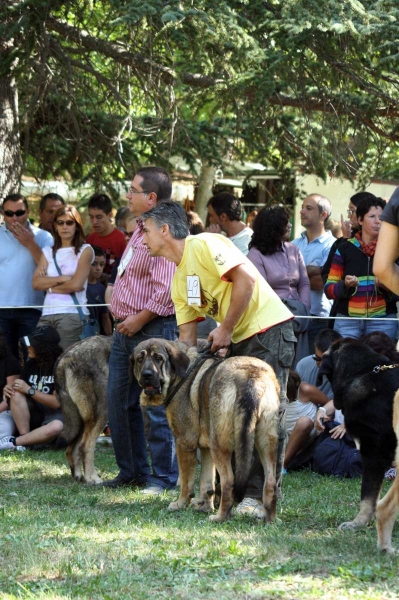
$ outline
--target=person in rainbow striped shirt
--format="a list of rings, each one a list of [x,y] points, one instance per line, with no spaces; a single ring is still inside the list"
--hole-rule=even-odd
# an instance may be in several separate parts
[[[359,338],[375,331],[384,331],[392,340],[397,340],[397,331],[398,325],[396,320],[386,320],[389,318],[396,319],[396,302],[398,298],[377,280],[373,273],[373,261],[379,232],[381,224],[380,217],[387,202],[380,198],[368,198],[361,201],[356,211],[360,231],[340,246],[335,253],[324,289],[326,296],[331,299],[337,300],[337,318],[334,327],[343,337]],[[346,319],[341,317],[352,317]]]

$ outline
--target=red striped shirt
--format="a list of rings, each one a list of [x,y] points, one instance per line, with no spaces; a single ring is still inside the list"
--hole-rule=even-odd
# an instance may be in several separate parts
[[[133,254],[123,274],[117,276],[113,289],[111,303],[111,311],[116,319],[123,319],[132,314],[137,314],[146,309],[160,316],[168,316],[175,313],[171,295],[171,284],[176,268],[175,264],[162,257],[151,257],[143,243],[143,234],[138,226],[129,242],[121,259],[121,263],[132,247]]]

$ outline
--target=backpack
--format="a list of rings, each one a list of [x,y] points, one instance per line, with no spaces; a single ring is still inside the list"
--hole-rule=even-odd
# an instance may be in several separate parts
[[[330,435],[330,430],[339,424],[336,421],[325,422],[326,430],[319,436],[318,443],[315,449],[313,459],[313,470],[318,473],[324,475],[331,475],[343,478],[353,478],[362,476],[363,472],[363,466],[360,453],[357,449],[355,444],[350,436],[346,434],[342,439],[333,439]]]

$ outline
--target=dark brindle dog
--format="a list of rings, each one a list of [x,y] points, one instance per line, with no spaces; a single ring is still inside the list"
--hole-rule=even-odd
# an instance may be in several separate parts
[[[218,361],[211,357],[197,363],[198,351],[183,344],[159,339],[152,339],[138,344],[131,359],[135,375],[143,390],[140,401],[144,406],[165,404],[168,421],[175,437],[180,479],[180,495],[177,501],[170,504],[169,509],[176,510],[186,507],[193,497],[197,462],[197,448],[201,449],[201,468],[199,498],[195,508],[210,513],[214,507],[214,493],[215,465],[220,477],[221,497],[218,513],[209,517],[214,521],[222,521],[230,517],[234,499],[238,502],[242,500],[248,479],[255,444],[265,471],[263,494],[264,520],[269,521],[275,519],[276,507],[276,467],[277,427],[279,404],[279,386],[272,368],[257,358],[236,357]],[[187,373],[184,383],[169,402],[168,394]],[[235,455],[235,475],[232,468],[233,451]]]
[[[334,406],[343,412],[348,433],[354,438],[359,448],[363,463],[363,472],[360,510],[353,521],[341,523],[340,529],[355,528],[367,524],[374,516],[377,502],[385,472],[392,464],[395,455],[396,439],[393,427],[393,406],[395,393],[399,388],[399,368],[392,368],[392,361],[377,353],[361,342],[349,338],[335,342],[323,357],[318,377],[326,374],[331,383],[334,394]]]
[[[108,364],[112,341],[112,337],[100,336],[96,336],[82,340],[69,348],[60,356],[55,366],[55,388],[64,417],[64,428],[62,435],[69,444],[66,453],[73,477],[78,481],[84,481],[91,484],[99,484],[103,482],[94,469],[94,454],[97,437],[101,434],[107,421],[107,412],[106,395],[108,376]]]

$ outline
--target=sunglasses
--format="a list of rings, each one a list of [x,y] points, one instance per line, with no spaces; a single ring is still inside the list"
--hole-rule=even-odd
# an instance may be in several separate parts
[[[8,217],[12,217],[15,216],[20,217],[26,214],[27,211],[22,209],[20,209],[16,211],[6,210],[4,211],[4,215]]]
[[[75,224],[75,221],[73,220],[64,220],[66,221],[61,220],[57,220],[56,223],[59,226],[63,226],[64,224],[68,226],[69,227]]]
[[[317,362],[321,362],[322,360],[323,359],[315,354],[312,355],[313,360],[315,360]]]

